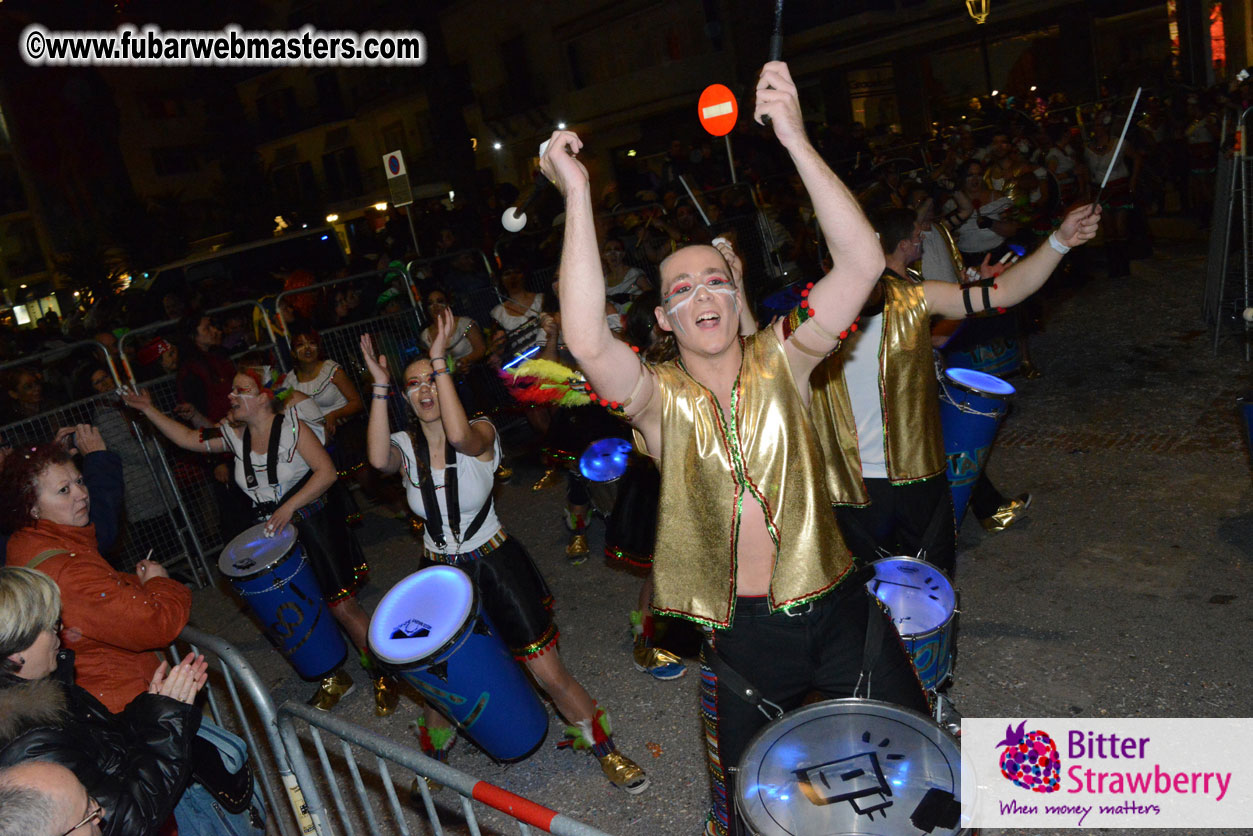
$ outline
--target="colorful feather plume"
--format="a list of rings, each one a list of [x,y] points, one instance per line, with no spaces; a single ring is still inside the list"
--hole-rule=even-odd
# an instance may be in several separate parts
[[[501,377],[509,391],[520,403],[532,405],[553,405],[565,407],[574,407],[590,404],[588,384],[582,374],[560,363],[544,359],[532,358],[511,369],[501,371]]]

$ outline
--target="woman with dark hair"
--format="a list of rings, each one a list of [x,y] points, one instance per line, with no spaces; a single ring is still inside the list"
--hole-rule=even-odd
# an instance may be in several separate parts
[[[218,426],[200,430],[191,429],[156,409],[147,390],[124,395],[125,404],[142,412],[165,437],[185,450],[209,453],[229,453],[233,456],[235,484],[252,500],[252,523],[265,522],[266,536],[274,536],[290,522],[297,528],[301,545],[312,566],[331,614],[349,635],[374,683],[377,716],[386,716],[394,709],[398,696],[392,679],[379,675],[367,651],[368,616],[357,600],[357,591],[365,583],[369,569],[354,533],[342,524],[344,509],[331,489],[336,479],[335,467],[312,426],[299,416],[299,406],[283,409],[291,390],[280,389],[273,377],[256,368],[246,368],[234,376],[228,415]],[[340,666],[325,676],[308,704],[328,711],[353,688],[353,680]]]
[[[962,163],[957,172],[957,189],[943,207],[943,218],[954,232],[959,249],[967,266],[978,266],[985,256],[999,258],[1006,240],[1018,231],[1018,225],[1008,217],[1012,207],[1012,201],[1000,192],[989,188],[985,182],[985,167],[978,159],[969,159]]]
[[[523,545],[507,535],[492,506],[493,475],[501,459],[499,436],[488,418],[468,419],[449,375],[444,349],[455,333],[455,318],[445,309],[435,326],[430,359],[420,358],[405,367],[400,387],[411,418],[409,429],[390,434],[387,405],[391,384],[385,357],[377,354],[369,334],[362,337],[360,349],[374,381],[368,433],[369,463],[386,474],[401,471],[411,510],[425,519],[423,564],[440,563],[460,567],[475,581],[483,609],[517,661],[525,667],[571,725],[567,732],[576,748],[593,750],[608,780],[631,794],[642,792],[649,784],[643,770],[616,750],[606,715],[563,665],[557,649],[557,628],[552,616],[551,593]],[[444,761],[455,737],[447,722],[428,709],[420,727],[419,740],[426,754]],[[456,501],[449,504],[450,493],[455,491]]]
[[[58,763],[71,770],[103,810],[101,830],[107,836],[142,836],[155,833],[170,817],[193,771],[192,748],[201,715],[194,705],[196,695],[205,683],[207,662],[191,653],[172,669],[163,662],[123,712],[111,712],[88,692],[73,683],[74,654],[59,647],[61,597],[56,583],[39,570],[0,567],[0,767],[36,760]]]
[[[444,349],[450,368],[454,374],[463,373],[484,358],[487,352],[487,348],[480,326],[472,319],[465,316],[454,316],[454,332]],[[429,319],[433,323],[437,323],[445,310],[451,311],[449,293],[441,285],[430,285],[426,291],[425,302]],[[430,349],[438,325],[432,324],[420,332],[419,341],[424,349]]]
[[[161,663],[156,651],[172,642],[189,620],[191,601],[189,589],[170,578],[162,565],[148,559],[137,562],[134,574],[115,571],[98,551],[95,527],[90,521],[91,498],[68,450],[60,442],[12,451],[0,475],[0,524],[13,532],[7,547],[7,565],[35,567],[52,578],[60,589],[65,641],[78,654],[78,683],[112,711],[119,712],[139,693],[143,692]]]

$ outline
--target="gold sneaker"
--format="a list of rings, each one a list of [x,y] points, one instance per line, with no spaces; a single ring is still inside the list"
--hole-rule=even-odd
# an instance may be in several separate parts
[[[990,516],[980,520],[982,527],[989,532],[998,532],[1004,530],[1026,514],[1032,500],[1031,494],[1025,493],[999,506],[996,512]]]
[[[335,707],[342,698],[352,692],[355,686],[351,677],[341,669],[337,669],[329,675],[323,678],[318,689],[308,702],[310,706],[323,711],[329,711]]]
[[[633,649],[633,655],[635,667],[638,671],[646,672],[658,680],[665,681],[680,678],[686,674],[687,670],[681,659],[674,654],[664,649],[648,645],[647,641],[641,635],[636,637]]]
[[[644,771],[630,759],[616,750],[598,758],[605,776],[616,786],[631,794],[639,794],[647,789],[650,782]]]
[[[538,492],[553,486],[557,484],[562,478],[560,471],[554,468],[547,468],[541,478],[532,485],[532,490]]]
[[[587,538],[585,534],[580,533],[572,535],[565,551],[568,558],[573,565],[577,565],[581,564],[587,560],[590,552]]]
[[[507,483],[512,479],[514,472],[513,468],[501,464],[497,469],[494,474],[495,481],[502,483]]]
[[[399,699],[398,684],[391,676],[379,676],[373,680],[375,704],[375,713],[377,717],[386,717],[392,714],[398,704]]]

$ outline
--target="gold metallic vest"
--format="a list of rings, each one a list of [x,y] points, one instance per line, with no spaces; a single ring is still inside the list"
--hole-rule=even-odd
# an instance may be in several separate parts
[[[882,344],[879,351],[881,404],[885,431],[886,458],[889,481],[896,485],[936,476],[946,468],[938,405],[938,394],[930,336],[929,314],[922,285],[886,272],[883,277],[885,296]],[[862,477],[857,430],[844,373],[844,352],[839,352],[820,363],[811,376],[813,422],[827,462],[827,487],[836,505],[867,505],[869,500]]]
[[[662,403],[659,515],[653,567],[654,610],[725,628],[732,623],[736,593],[738,535],[743,503],[760,502],[776,553],[768,600],[773,612],[817,597],[834,587],[851,567],[850,554],[837,528],[823,480],[823,457],[783,348],[771,327],[742,340],[743,358],[725,420],[714,395],[689,375],[677,360],[653,367]],[[642,436],[635,434],[638,450],[647,453]]]

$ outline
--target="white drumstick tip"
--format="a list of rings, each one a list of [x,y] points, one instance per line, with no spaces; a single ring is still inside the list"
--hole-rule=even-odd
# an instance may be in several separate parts
[[[545,140],[540,144],[539,149],[539,156],[543,157],[549,145],[551,140]]]
[[[522,230],[525,226],[527,222],[527,215],[523,212],[518,212],[516,207],[511,207],[502,214],[501,222],[503,227],[508,231],[517,233]]]

